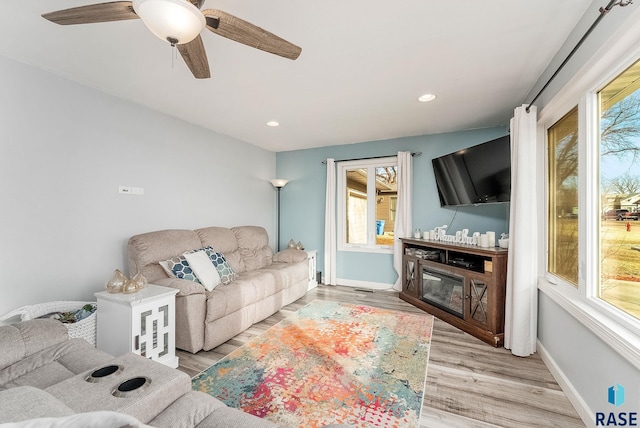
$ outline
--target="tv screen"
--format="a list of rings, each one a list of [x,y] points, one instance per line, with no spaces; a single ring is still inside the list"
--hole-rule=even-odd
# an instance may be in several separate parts
[[[510,164],[510,138],[509,135],[461,150],[432,160],[441,206],[453,206],[508,202],[510,198],[511,177]]]

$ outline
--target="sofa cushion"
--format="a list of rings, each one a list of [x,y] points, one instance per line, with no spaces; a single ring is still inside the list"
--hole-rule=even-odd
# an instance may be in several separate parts
[[[68,340],[68,330],[60,321],[51,319],[35,319],[0,327],[0,343],[11,343],[11,346],[5,346],[0,349],[0,369],[3,369],[20,360],[28,356],[54,345]]]
[[[0,371],[0,385],[6,388],[10,388],[18,386],[32,386],[40,388],[45,388],[67,379],[87,370],[111,361],[113,357],[95,348],[83,339],[77,338],[64,341],[41,350],[18,361]]]
[[[10,343],[12,346],[3,346],[0,350],[0,370],[18,361],[26,355],[25,346],[20,332],[15,326],[10,325],[0,327],[0,343]]]
[[[237,238],[232,229],[220,227],[209,227],[207,228],[197,229],[195,231],[201,242],[201,247],[211,247],[216,251],[222,253],[231,267],[236,273],[240,273],[246,270],[244,263],[240,256]]]
[[[239,275],[238,279],[231,284],[218,287],[208,294],[207,303],[207,307],[206,322],[210,322],[242,309],[282,290],[284,285],[281,281],[276,281],[276,277],[271,273],[263,270],[257,271],[245,272]]]
[[[22,386],[0,391],[0,424],[21,422],[36,418],[51,417],[60,417],[74,414],[74,411],[50,394],[43,390],[32,386]],[[31,427],[42,426],[52,426],[39,422]]]
[[[153,281],[155,285],[157,285],[174,288],[180,290],[176,296],[179,297],[187,296],[195,294],[205,294],[206,292],[203,286],[199,284],[192,281],[184,280],[173,277],[171,278],[165,278]]]
[[[273,257],[273,262],[281,262],[288,263],[301,262],[308,259],[308,255],[305,251],[294,249],[286,249],[277,253]]]
[[[264,228],[255,226],[244,226],[232,228],[233,233],[235,234],[238,242],[238,250],[245,265],[245,270],[250,271],[260,269],[269,265],[272,263],[273,252],[268,243],[268,234]]]
[[[162,278],[167,278],[168,276],[158,262],[169,259],[179,254],[202,247],[200,240],[195,231],[174,229],[175,230],[165,230],[152,232],[136,235],[130,238],[127,245],[129,268],[130,276],[138,272],[145,276],[150,283]]]
[[[297,283],[308,279],[309,272],[308,271],[308,264],[304,262],[298,263],[274,263],[267,268],[262,270],[270,273],[275,276],[277,282],[283,285],[283,288],[288,288]]]

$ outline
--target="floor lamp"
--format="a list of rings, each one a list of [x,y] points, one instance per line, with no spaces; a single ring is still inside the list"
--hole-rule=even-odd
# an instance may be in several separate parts
[[[277,251],[280,252],[280,194],[281,190],[289,181],[285,179],[272,179],[271,181],[272,185],[276,188],[277,192],[277,247]]]

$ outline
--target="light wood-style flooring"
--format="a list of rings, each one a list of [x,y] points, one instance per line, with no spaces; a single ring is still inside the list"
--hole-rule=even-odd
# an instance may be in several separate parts
[[[420,428],[504,427],[509,428],[528,427],[584,427],[584,424],[538,355],[525,358],[516,357],[504,348],[494,348],[436,318],[431,343],[427,382]],[[235,349],[315,299],[361,304],[389,309],[420,313],[419,309],[399,299],[397,292],[379,291],[373,293],[358,291],[350,287],[320,285],[302,298],[220,346],[210,351],[201,351],[196,354],[178,351],[180,369],[193,377]]]

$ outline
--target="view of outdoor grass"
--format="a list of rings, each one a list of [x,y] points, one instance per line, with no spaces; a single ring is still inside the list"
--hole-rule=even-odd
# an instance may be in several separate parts
[[[640,319],[640,221],[631,221],[601,220],[601,274],[600,297],[606,301]],[[630,229],[626,230],[629,223]]]

